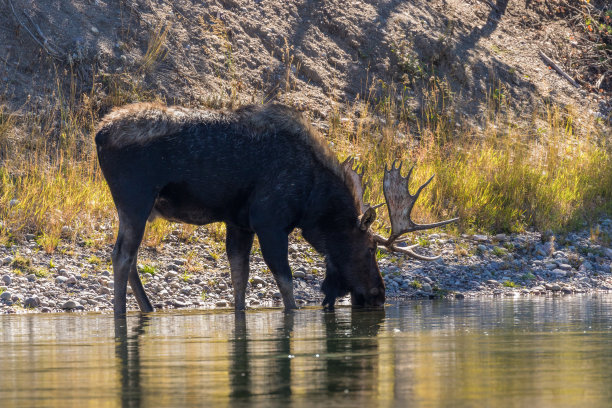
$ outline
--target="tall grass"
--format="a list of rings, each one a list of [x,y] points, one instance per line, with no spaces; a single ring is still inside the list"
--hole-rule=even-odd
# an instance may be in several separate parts
[[[397,158],[417,166],[412,184],[413,191],[433,173],[437,178],[423,193],[415,211],[415,219],[432,220],[455,215],[461,217],[460,228],[492,231],[521,231],[529,227],[559,230],[578,227],[582,223],[612,210],[612,159],[611,141],[594,119],[584,118],[578,123],[571,110],[552,105],[536,109],[526,119],[515,117],[498,89],[490,97],[485,127],[459,125],[453,115],[457,110],[447,86],[437,78],[430,81],[424,94],[420,117],[414,117],[407,108],[401,92],[390,90],[388,96],[366,101],[357,110],[360,115],[339,120],[339,111],[330,121],[330,139],[336,143],[341,156],[358,156],[372,182],[369,200],[373,204],[384,201],[382,190],[383,168]]]
[[[612,160],[609,136],[602,133],[594,121],[584,118],[579,122],[570,110],[552,106],[535,109],[525,118],[514,117],[500,90],[494,90],[486,103],[488,107],[485,123],[481,126],[459,123],[455,115],[458,109],[448,86],[443,80],[433,77],[426,81],[419,114],[415,114],[406,91],[382,83],[382,93],[371,93],[347,109],[337,109],[329,116],[329,130],[326,136],[341,158],[351,155],[358,157],[372,183],[366,197],[370,203],[383,203],[382,184],[384,166],[397,158],[417,165],[412,183],[414,189],[434,173],[437,178],[423,193],[414,214],[415,220],[426,221],[453,216],[461,217],[459,230],[520,231],[530,227],[557,230],[575,227],[603,212],[612,213]],[[117,225],[112,199],[99,170],[93,147],[93,130],[101,103],[93,103],[94,95],[78,96],[72,89],[65,97],[57,88],[53,112],[39,116],[32,112],[10,112],[0,107],[0,221],[0,244],[33,232],[45,251],[52,252],[63,239],[95,243],[112,241]],[[195,228],[179,228],[167,221],[157,221],[148,226],[145,244],[158,247],[170,233],[175,232],[180,239],[189,239]],[[128,86],[107,82],[107,103],[113,104],[120,90],[126,93]],[[148,99],[145,94],[121,95],[120,101]],[[389,224],[384,210],[376,227],[384,230]],[[216,239],[222,239],[219,228],[208,229]]]

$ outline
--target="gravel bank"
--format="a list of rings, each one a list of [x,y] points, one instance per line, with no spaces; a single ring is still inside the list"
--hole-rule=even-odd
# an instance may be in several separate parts
[[[561,235],[533,232],[515,234],[451,236],[443,233],[419,235],[420,253],[441,254],[442,258],[433,262],[425,262],[382,252],[379,264],[385,280],[388,299],[403,299],[445,297],[458,298],[485,296],[559,296],[577,293],[612,291],[612,249],[609,241],[612,236],[612,220],[604,219],[592,228],[577,232]],[[60,245],[56,254],[45,254],[32,236],[27,236],[25,242],[7,247],[0,247],[0,314],[15,313],[76,311],[112,311],[113,279],[110,264],[111,244],[95,250],[85,243]],[[195,243],[180,242],[176,236],[171,236],[161,249],[141,249],[139,265],[146,289],[155,307],[159,309],[186,308],[231,308],[233,298],[228,264],[221,244],[208,244],[206,237],[196,235]],[[293,239],[290,245],[290,261],[294,274],[294,292],[299,305],[318,304],[323,300],[319,290],[324,274],[324,260],[300,239]],[[247,290],[248,307],[282,306],[278,289],[259,252],[255,250],[252,255],[250,281]],[[138,310],[135,300],[130,293],[128,297],[128,310]],[[340,303],[350,303],[348,297]]]

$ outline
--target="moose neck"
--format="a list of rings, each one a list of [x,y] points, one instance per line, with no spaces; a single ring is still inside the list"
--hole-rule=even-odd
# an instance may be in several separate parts
[[[357,222],[359,214],[352,192],[345,182],[335,175],[331,177],[317,177],[310,196],[308,208],[300,224],[303,236],[318,252],[326,257],[329,262],[338,263],[334,258],[343,252],[340,248],[350,245],[345,241],[349,231]]]

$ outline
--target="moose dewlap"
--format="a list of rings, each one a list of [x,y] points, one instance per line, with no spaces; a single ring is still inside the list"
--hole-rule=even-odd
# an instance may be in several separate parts
[[[244,310],[249,270],[249,254],[256,233],[264,259],[276,279],[286,309],[295,308],[291,271],[287,257],[289,232],[300,227],[303,237],[326,258],[326,276],[322,285],[325,306],[333,308],[336,298],[350,294],[354,306],[382,306],[385,299],[385,289],[376,261],[376,245],[381,243],[394,250],[393,241],[406,231],[394,231],[389,240],[373,234],[369,228],[375,217],[375,210],[363,203],[361,177],[353,168],[353,160],[340,164],[325,142],[300,114],[290,108],[276,104],[246,106],[234,111],[209,111],[140,103],[117,108],[102,119],[95,137],[100,166],[109,186],[119,217],[119,230],[112,256],[114,273],[115,314],[122,315],[126,310],[126,292],[128,280],[141,310],[153,311],[137,272],[136,259],[147,220],[152,216],[160,216],[172,221],[202,225],[214,222],[225,222],[227,232],[226,243],[236,310]],[[402,222],[409,227],[418,224]]]

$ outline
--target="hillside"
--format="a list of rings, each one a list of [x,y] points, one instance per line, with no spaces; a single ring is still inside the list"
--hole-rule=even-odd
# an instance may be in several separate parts
[[[483,111],[483,100],[497,89],[506,92],[516,106],[525,108],[542,101],[573,105],[582,112],[609,116],[612,72],[600,82],[601,93],[592,91],[598,77],[586,78],[579,90],[543,62],[540,50],[555,60],[572,75],[584,47],[584,29],[549,5],[563,1],[546,2],[530,0],[488,2],[480,0],[345,1],[339,0],[314,1],[224,0],[198,2],[186,0],[168,2],[145,0],[128,1],[90,0],[51,1],[3,0],[0,15],[0,57],[3,90],[2,101],[12,109],[22,108],[27,102],[36,106],[53,105],[53,94],[69,93],[71,82],[78,93],[88,93],[93,88],[103,110],[109,109],[108,95],[115,92],[113,103],[157,96],[174,103],[213,105],[233,100],[250,101],[267,101],[278,97],[279,92],[294,105],[305,108],[322,118],[329,114],[333,102],[352,103],[358,95],[362,98],[382,89],[379,81],[408,86],[413,109],[420,109],[421,80],[434,74],[447,80],[463,116],[478,121]]]

